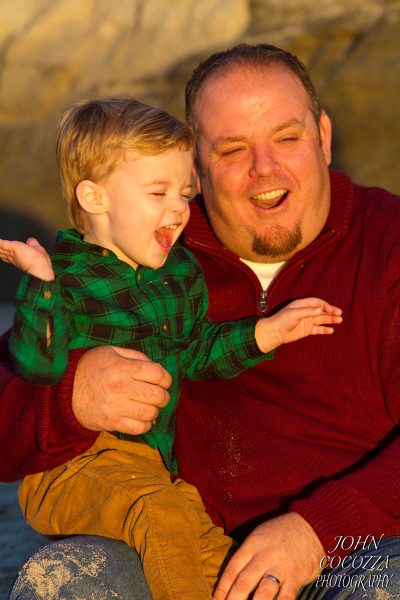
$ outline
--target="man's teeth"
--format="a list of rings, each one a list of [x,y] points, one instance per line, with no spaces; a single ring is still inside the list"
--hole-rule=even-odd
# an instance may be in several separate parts
[[[282,197],[283,195],[287,193],[287,189],[279,189],[268,192],[264,192],[257,194],[253,195],[252,197],[254,200],[259,201],[274,200]]]

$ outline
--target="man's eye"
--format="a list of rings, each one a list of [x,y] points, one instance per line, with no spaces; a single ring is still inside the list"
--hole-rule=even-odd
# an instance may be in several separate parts
[[[164,197],[166,194],[166,192],[153,192],[152,195],[158,197]]]
[[[221,153],[222,156],[228,156],[239,152],[244,149],[240,147],[235,147],[237,148],[232,148],[224,150]]]
[[[285,136],[279,139],[281,140],[278,141],[285,142],[290,142],[297,141],[299,139],[298,136],[294,135],[290,136]]]

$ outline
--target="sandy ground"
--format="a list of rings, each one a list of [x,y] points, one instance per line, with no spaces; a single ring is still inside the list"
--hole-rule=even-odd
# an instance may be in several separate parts
[[[18,483],[8,484],[0,483],[0,599],[4,600],[7,598],[9,589],[19,568],[23,563],[45,540],[26,525],[18,505],[17,498]]]
[[[26,525],[19,508],[17,500],[17,496],[18,482],[10,484],[0,483],[0,600],[6,600],[10,586],[19,568],[23,563],[34,551],[38,547],[43,544],[44,540]],[[0,332],[4,331],[10,324],[13,310],[11,306],[0,304]]]

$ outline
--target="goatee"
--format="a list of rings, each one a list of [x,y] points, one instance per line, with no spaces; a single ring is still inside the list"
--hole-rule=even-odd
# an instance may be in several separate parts
[[[259,236],[254,231],[252,250],[257,255],[272,258],[283,257],[292,254],[301,243],[302,241],[302,234],[300,224],[296,224],[294,230],[290,231],[286,229],[280,229],[276,228],[268,235]]]

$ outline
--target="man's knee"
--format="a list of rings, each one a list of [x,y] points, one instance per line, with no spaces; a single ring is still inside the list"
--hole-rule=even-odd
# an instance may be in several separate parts
[[[81,598],[100,600],[133,598],[131,600],[151,600],[138,555],[122,542],[94,536],[77,536],[48,544],[35,553],[22,567],[10,593],[9,600],[70,600]]]

